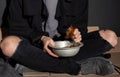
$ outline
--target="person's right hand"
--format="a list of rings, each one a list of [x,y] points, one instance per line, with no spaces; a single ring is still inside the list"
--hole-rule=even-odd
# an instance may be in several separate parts
[[[55,47],[55,43],[52,39],[52,38],[46,36],[42,36],[42,38],[41,39],[44,45],[44,49],[45,51],[46,52],[50,55],[54,57],[58,58],[59,56],[52,52],[48,47],[54,48]]]

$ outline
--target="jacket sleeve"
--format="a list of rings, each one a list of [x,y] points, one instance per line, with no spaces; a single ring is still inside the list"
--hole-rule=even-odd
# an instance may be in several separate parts
[[[79,32],[80,30],[83,37],[87,32],[88,18],[88,0],[78,0],[78,3],[76,0],[76,3],[74,5],[76,4],[75,8],[72,8],[78,12],[74,13],[77,15],[75,19],[73,20],[76,20],[71,23],[79,29]],[[77,6],[78,4],[78,8]]]
[[[29,6],[31,6],[34,4],[35,6],[34,2],[32,5],[32,2],[29,2],[29,4],[26,4],[27,2],[26,3],[24,2],[25,0],[15,0],[11,0],[9,7],[8,21],[9,27],[9,31],[10,35],[14,35],[23,37],[28,39],[33,42],[40,40],[41,36],[46,35],[48,35],[48,33],[47,33],[42,30],[42,26],[41,21],[42,23],[41,14],[41,10],[34,12],[35,13],[30,12],[30,8],[31,8],[31,11],[34,11],[32,10],[33,8],[31,7],[29,7],[29,10],[28,7]],[[31,0],[27,0],[25,1],[33,1]],[[39,4],[38,8],[40,6]],[[40,1],[42,0],[38,0]],[[24,11],[25,10],[27,11]]]

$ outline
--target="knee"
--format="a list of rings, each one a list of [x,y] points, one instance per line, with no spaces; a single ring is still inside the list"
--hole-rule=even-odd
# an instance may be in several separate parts
[[[118,44],[117,43],[118,38],[115,32],[110,30],[103,30],[99,31],[101,37],[108,42],[114,47]]]
[[[10,57],[13,55],[18,45],[21,40],[19,37],[13,36],[9,36],[7,37],[1,42],[0,47],[4,55]]]

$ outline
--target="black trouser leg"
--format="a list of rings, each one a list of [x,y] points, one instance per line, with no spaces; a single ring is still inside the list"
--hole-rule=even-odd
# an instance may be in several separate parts
[[[40,71],[46,71],[50,72],[65,73],[74,74],[78,74],[78,73],[80,70],[80,66],[74,61],[70,58],[60,59],[62,58],[54,58],[49,55],[39,48],[36,47],[31,45],[28,41],[22,40],[24,41],[21,41],[16,51],[12,57],[12,59],[13,59],[19,63],[24,65],[35,70]]]
[[[96,32],[89,33],[86,35],[87,36],[83,38],[83,42],[84,46],[80,49],[79,53],[74,57],[73,56],[74,60],[88,59],[87,58],[99,56],[102,54],[103,54],[108,51],[112,48],[113,48],[108,42],[101,38],[98,32],[99,31],[94,31]]]

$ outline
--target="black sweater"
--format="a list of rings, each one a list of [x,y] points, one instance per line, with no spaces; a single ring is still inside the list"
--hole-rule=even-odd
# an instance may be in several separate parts
[[[49,33],[42,31],[42,21],[45,20],[46,20],[47,16],[48,15],[44,5],[42,1],[43,0],[12,0],[10,1],[9,10],[8,18],[9,28],[9,33],[10,35],[14,35],[21,36],[30,40],[34,42],[40,39],[42,35],[46,35]],[[64,36],[66,32],[66,31],[70,25],[73,25],[77,27],[82,33],[82,35],[86,34],[87,32],[88,13],[88,0],[59,0],[58,4],[55,18],[57,19],[59,23],[58,28],[58,32],[62,35]]]

